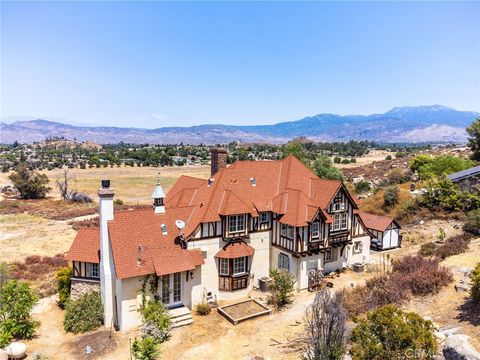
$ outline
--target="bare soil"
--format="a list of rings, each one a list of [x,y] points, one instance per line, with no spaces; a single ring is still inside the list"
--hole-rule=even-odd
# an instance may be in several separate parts
[[[264,308],[252,300],[248,301],[236,304],[227,306],[222,308],[232,319],[239,319],[247,316],[256,314],[260,312],[265,311],[265,308]]]

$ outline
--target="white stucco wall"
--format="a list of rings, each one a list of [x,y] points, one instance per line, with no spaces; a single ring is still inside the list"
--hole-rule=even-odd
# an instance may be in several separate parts
[[[251,267],[250,274],[253,275],[251,282],[254,287],[258,287],[258,279],[269,275],[270,263],[270,253],[271,235],[271,231],[261,231],[263,232],[250,233],[250,244],[255,250]]]
[[[369,263],[370,257],[370,236],[366,236],[358,237],[352,239],[353,245],[348,245],[347,250],[347,266],[351,266],[352,264],[357,263],[365,264]],[[354,246],[355,242],[362,242],[362,252],[358,253],[354,253]]]
[[[141,325],[141,316],[140,312],[141,300],[141,294],[142,285],[141,281],[142,277],[136,277],[120,280],[116,279],[116,289],[117,307],[118,325],[120,330],[123,331],[129,330]]]
[[[383,238],[382,249],[387,249],[394,248],[399,246],[399,229],[389,229],[384,232]]]
[[[337,248],[333,248],[336,253],[336,260],[331,262],[324,262],[323,265],[323,272],[325,273],[329,273],[338,269],[340,269],[346,266],[346,260],[345,255],[347,251],[346,249],[344,250],[343,255],[344,256],[340,256],[341,248],[342,247],[335,247]]]
[[[310,256],[302,257],[295,259],[298,263],[298,273],[297,286],[299,290],[308,289],[308,275],[309,271],[315,268],[322,269],[323,263],[323,253],[318,253],[320,254]]]

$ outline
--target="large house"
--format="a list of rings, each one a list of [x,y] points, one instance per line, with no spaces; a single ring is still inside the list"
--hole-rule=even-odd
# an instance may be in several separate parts
[[[80,229],[67,256],[73,265],[72,295],[100,288],[104,306],[105,324],[111,324],[122,330],[127,330],[140,324],[139,310],[146,289],[147,296],[155,296],[170,307],[183,306],[190,309],[199,302],[233,300],[247,296],[250,290],[259,286],[259,279],[267,277],[271,268],[285,269],[294,275],[298,290],[307,289],[314,273],[320,271],[326,273],[358,263],[368,263],[371,235],[360,216],[356,203],[343,184],[338,181],[320,179],[308,168],[293,156],[274,161],[239,161],[227,168],[227,152],[221,149],[212,149],[212,174],[208,180],[182,176],[174,185],[166,197],[159,181],[153,193],[153,208],[114,211],[113,201],[114,193],[108,180],[103,180],[99,195],[100,229]],[[158,284],[156,294],[149,293],[150,284]]]

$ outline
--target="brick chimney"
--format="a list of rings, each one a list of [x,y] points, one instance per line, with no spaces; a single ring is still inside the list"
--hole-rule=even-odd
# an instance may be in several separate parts
[[[107,327],[115,323],[114,314],[114,295],[115,291],[114,284],[114,268],[112,252],[108,229],[108,221],[114,220],[114,208],[113,203],[114,191],[110,187],[110,180],[102,180],[101,183],[102,187],[98,190],[99,200],[99,212],[100,234],[100,274],[101,296],[104,309],[104,322]]]
[[[220,169],[226,168],[227,162],[227,149],[223,148],[215,148],[217,147],[210,149],[211,155],[211,174],[212,178]]]

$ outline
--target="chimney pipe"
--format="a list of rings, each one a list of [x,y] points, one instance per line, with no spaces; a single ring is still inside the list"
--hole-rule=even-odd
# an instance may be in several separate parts
[[[224,168],[226,168],[227,162],[227,149],[223,148],[217,148],[215,147],[210,150],[211,154],[211,175],[212,177],[219,171]]]

